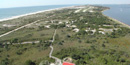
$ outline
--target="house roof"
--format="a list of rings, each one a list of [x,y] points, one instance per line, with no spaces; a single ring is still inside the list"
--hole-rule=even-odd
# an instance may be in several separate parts
[[[67,62],[64,62],[63,65],[75,65],[75,64]]]

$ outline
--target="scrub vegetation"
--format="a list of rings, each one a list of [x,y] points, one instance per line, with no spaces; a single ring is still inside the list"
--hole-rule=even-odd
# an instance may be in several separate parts
[[[37,14],[27,16],[16,19],[0,22],[0,34],[2,34],[9,31],[17,28],[24,25],[35,21],[40,20],[40,21],[34,24],[30,25],[27,26],[17,31],[11,33],[7,35],[0,38],[0,65],[39,65],[39,63],[43,62],[44,64],[42,65],[47,65],[54,61],[55,60],[49,58],[49,54],[50,50],[49,45],[50,47],[50,40],[52,40],[53,34],[55,29],[57,28],[57,32],[55,37],[55,41],[52,43],[54,48],[53,56],[57,57],[61,59],[68,57],[72,58],[73,60],[72,62],[76,64],[77,65],[129,65],[130,63],[130,29],[127,27],[114,21],[114,20],[110,19],[102,14],[102,10],[103,11],[110,8],[100,6],[96,6],[87,5],[83,6],[78,6],[66,8],[50,11],[45,12]],[[6,24],[7,25],[8,23],[8,26],[2,26]],[[9,26],[9,25],[13,25],[14,26]]]

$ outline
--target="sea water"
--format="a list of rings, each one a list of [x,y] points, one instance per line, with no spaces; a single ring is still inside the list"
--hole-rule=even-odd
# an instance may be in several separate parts
[[[73,6],[71,5],[49,5],[47,6],[36,6],[26,7],[22,7],[8,8],[0,8],[0,19],[10,18],[14,16],[18,16],[21,15],[35,12],[40,11],[52,9],[64,7]]]
[[[40,11],[51,9],[59,8],[63,7],[74,6],[76,5],[50,5],[48,6],[37,6],[27,7],[23,7],[9,8],[0,8],[0,19],[10,18],[11,17],[21,15],[35,12]],[[110,9],[103,12],[103,14],[107,15],[108,16],[118,20],[126,24],[130,25],[130,5],[99,5],[101,6],[110,7]]]
[[[103,6],[110,7],[110,9],[103,12],[104,14],[108,16],[118,20],[128,25],[130,25],[130,5],[126,4],[125,5],[123,4],[121,5],[101,5]]]

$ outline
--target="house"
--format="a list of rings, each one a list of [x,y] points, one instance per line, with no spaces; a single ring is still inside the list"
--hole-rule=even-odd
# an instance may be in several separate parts
[[[74,22],[75,21],[70,22],[73,24]]]
[[[91,30],[94,34],[96,31],[96,29],[92,30]]]
[[[46,25],[45,28],[50,28],[50,25]]]
[[[62,24],[64,22],[58,22],[58,24]]]
[[[102,25],[105,26],[114,26],[112,25]]]
[[[91,31],[94,33],[96,32],[96,29],[90,30],[90,28],[85,30],[86,32]]]
[[[15,26],[15,25],[3,24],[4,27],[11,27]]]
[[[56,65],[54,63],[50,63],[50,65]]]
[[[67,22],[69,21],[65,22],[67,24],[70,22]]]
[[[68,25],[67,23],[66,27],[70,27],[69,23]]]
[[[74,27],[78,27],[75,25],[71,25],[71,27],[76,28]]]
[[[75,65],[75,64],[67,62],[64,62],[63,65]]]
[[[87,24],[89,23],[84,23]]]
[[[91,13],[95,11],[90,10],[89,12],[91,12]]]
[[[101,31],[98,32],[105,35],[105,32]]]
[[[45,21],[45,23],[49,23],[49,21]]]
[[[54,21],[51,21],[51,23],[54,23]]]
[[[111,29],[99,28],[99,30],[101,30],[105,32],[113,32],[113,29]]]
[[[72,30],[75,32],[79,32],[79,30],[80,29],[76,28]]]

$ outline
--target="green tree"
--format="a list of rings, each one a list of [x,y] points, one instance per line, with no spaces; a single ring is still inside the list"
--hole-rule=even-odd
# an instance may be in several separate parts
[[[31,61],[32,60],[27,60],[25,63],[25,65],[36,65],[35,62]]]
[[[11,43],[18,43],[19,40],[17,38],[13,38],[15,39],[11,40]]]
[[[8,45],[9,44],[5,43],[5,49],[8,50],[9,48],[8,49]]]
[[[9,65],[9,61],[8,58],[5,58],[5,59],[1,61],[0,65]]]

